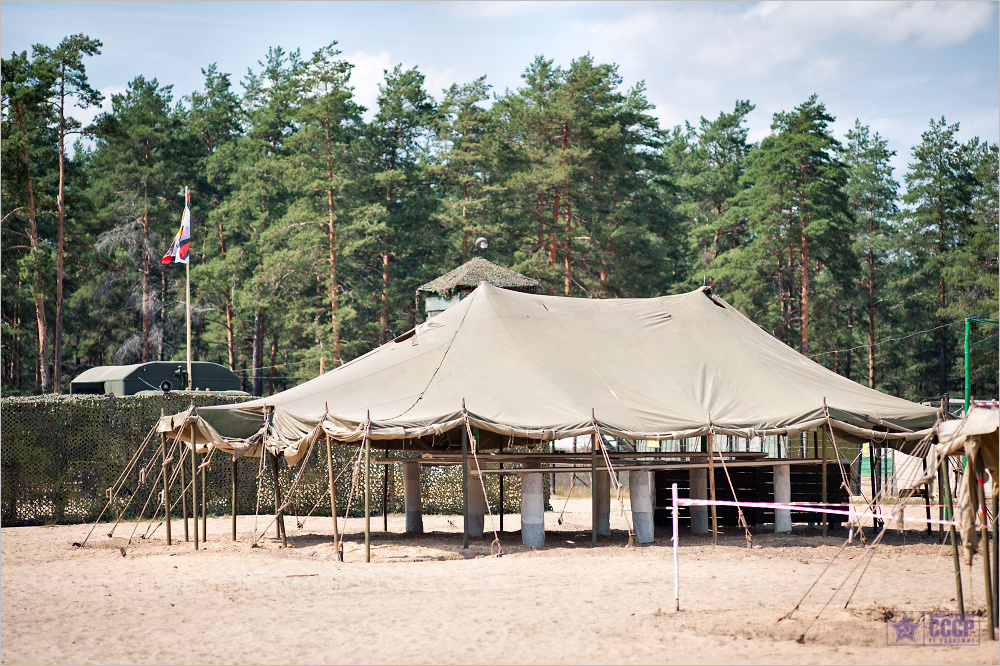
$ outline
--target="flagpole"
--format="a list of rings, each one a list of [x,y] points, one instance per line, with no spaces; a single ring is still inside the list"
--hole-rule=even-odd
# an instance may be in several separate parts
[[[186,317],[187,321],[186,325],[187,341],[187,390],[192,390],[193,386],[191,351],[191,294],[190,271],[190,250],[186,264]],[[187,186],[185,186],[185,206],[189,208],[189,191]]]

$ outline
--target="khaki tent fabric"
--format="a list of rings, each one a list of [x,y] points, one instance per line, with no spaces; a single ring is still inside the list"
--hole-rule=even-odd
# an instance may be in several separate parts
[[[333,371],[282,393],[234,406],[202,408],[198,413],[222,437],[245,437],[259,429],[265,410],[272,414],[266,445],[297,461],[318,426],[339,441],[362,441],[366,420],[371,419],[370,435],[381,447],[418,439],[428,447],[452,443],[463,421],[499,437],[545,440],[600,432],[629,439],[675,439],[713,433],[743,436],[798,433],[826,425],[825,402],[838,436],[878,440],[899,448],[922,438],[935,421],[936,411],[862,386],[820,366],[777,340],[704,287],[686,294],[647,299],[586,299],[535,295],[500,289],[484,283],[457,305],[406,334]]]
[[[971,563],[972,557],[977,551],[978,538],[976,534],[976,514],[979,508],[978,500],[970,491],[970,476],[975,467],[979,476],[988,471],[993,484],[992,495],[996,495],[1000,481],[998,474],[998,462],[1000,458],[1000,412],[981,408],[972,408],[963,419],[939,422],[934,428],[933,437],[937,442],[928,453],[928,473],[921,481],[926,484],[934,481],[937,469],[943,459],[949,456],[966,456],[971,464],[967,464],[959,485],[955,508],[967,561]]]

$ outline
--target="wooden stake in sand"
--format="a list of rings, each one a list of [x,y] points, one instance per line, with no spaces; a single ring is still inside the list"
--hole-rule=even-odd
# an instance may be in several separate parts
[[[672,483],[672,523],[673,533],[672,538],[674,565],[675,599],[675,610],[679,612],[679,558],[678,547],[679,531],[678,502],[678,488],[677,483]]]

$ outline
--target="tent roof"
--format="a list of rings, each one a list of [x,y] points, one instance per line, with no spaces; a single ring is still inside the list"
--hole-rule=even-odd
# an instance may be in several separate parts
[[[476,257],[461,266],[432,281],[420,286],[418,291],[435,293],[442,296],[450,296],[454,294],[456,289],[473,289],[483,282],[502,288],[533,293],[540,291],[541,286],[538,281],[491,262],[481,257]]]
[[[875,391],[833,373],[777,340],[704,287],[689,293],[658,298],[601,300],[524,294],[482,284],[462,302],[406,334],[329,373],[281,393],[238,405],[240,420],[257,411],[257,422],[243,427],[248,433],[259,427],[260,412],[273,407],[269,446],[297,448],[319,426],[341,441],[360,441],[369,418],[372,439],[434,438],[467,423],[498,435],[542,440],[593,433],[598,427],[604,434],[631,439],[672,439],[716,433],[750,436],[808,431],[827,424],[824,401],[833,426],[854,437],[907,440],[921,437],[914,431],[934,425],[935,410]],[[234,407],[215,407],[198,410],[227,437],[227,416]]]

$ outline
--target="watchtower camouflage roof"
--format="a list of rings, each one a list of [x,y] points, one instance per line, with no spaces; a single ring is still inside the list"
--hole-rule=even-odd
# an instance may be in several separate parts
[[[453,295],[459,289],[463,288],[474,289],[482,282],[486,282],[494,286],[510,290],[531,293],[540,293],[541,285],[538,281],[491,262],[481,257],[476,257],[459,267],[442,276],[419,287],[417,291],[435,293],[444,297]]]

